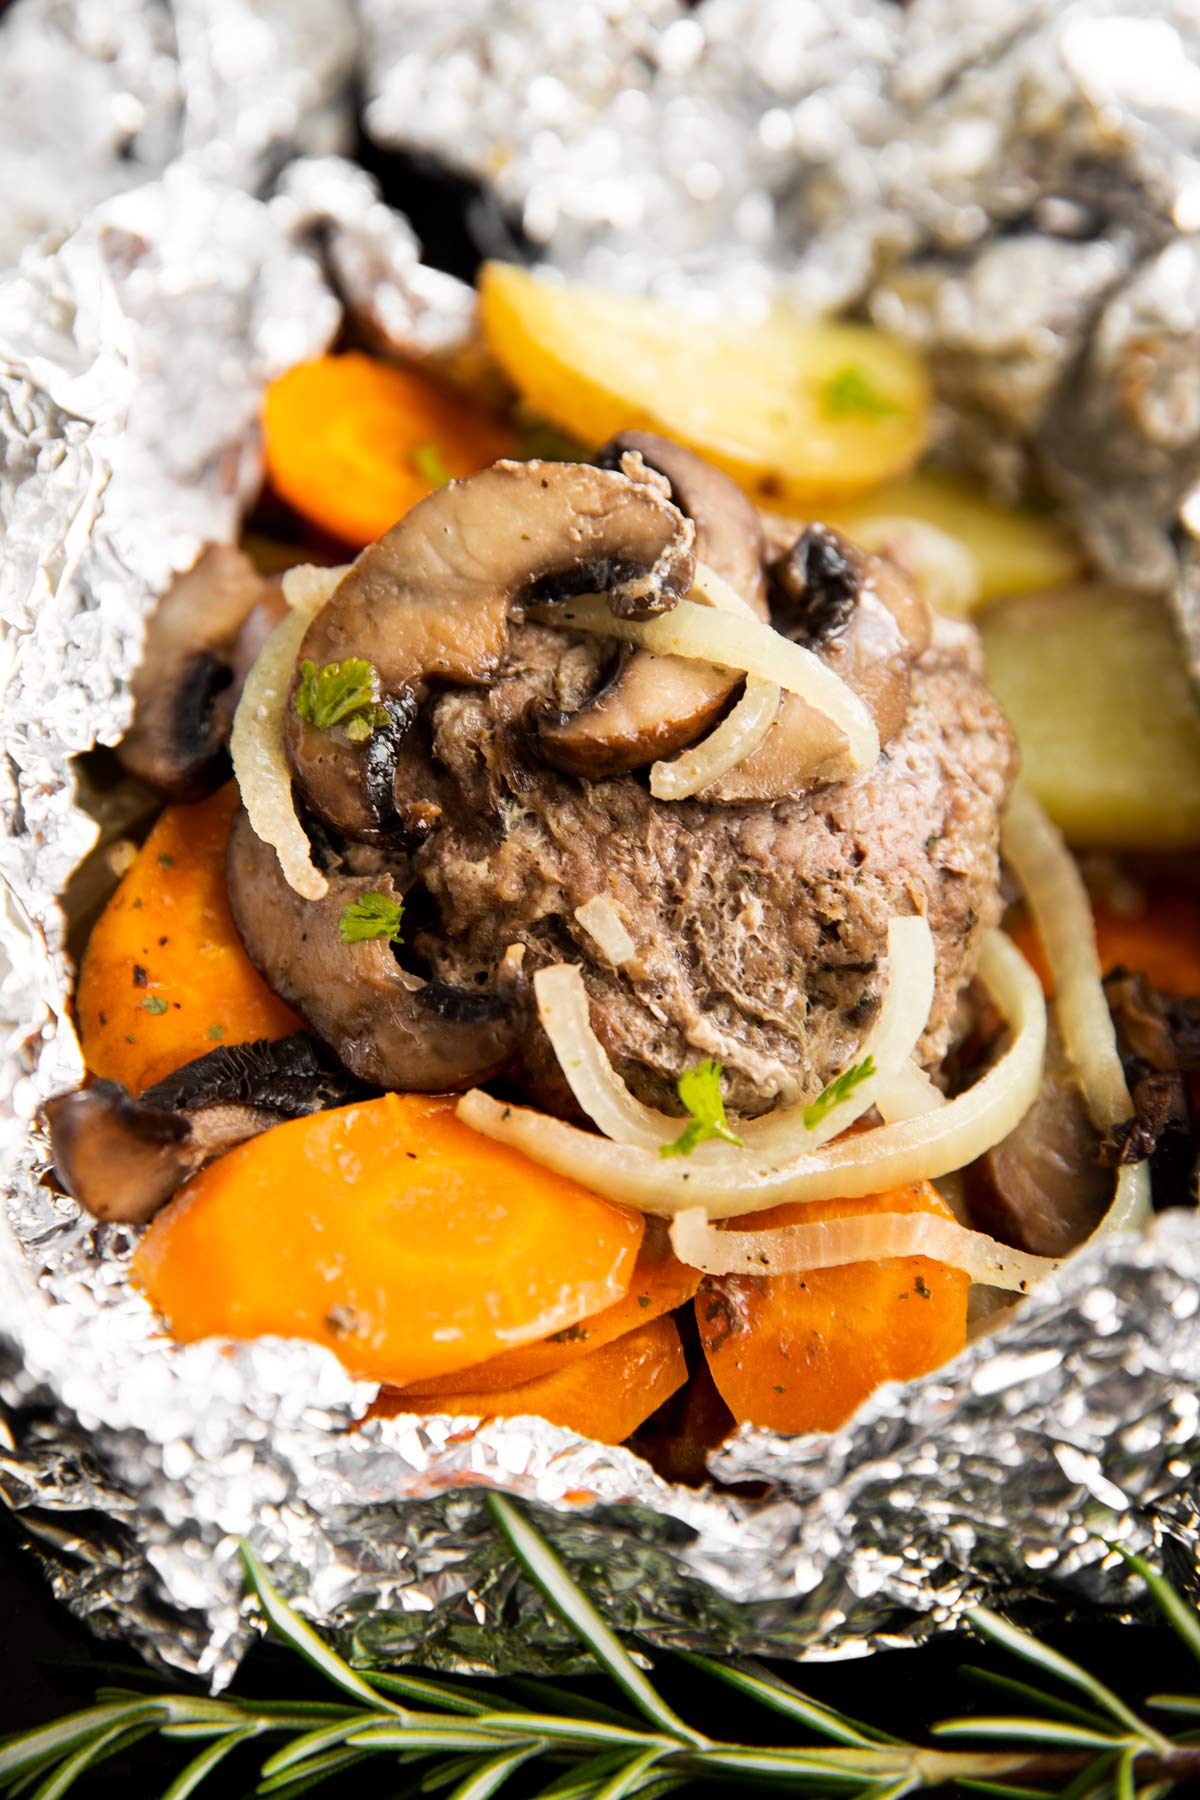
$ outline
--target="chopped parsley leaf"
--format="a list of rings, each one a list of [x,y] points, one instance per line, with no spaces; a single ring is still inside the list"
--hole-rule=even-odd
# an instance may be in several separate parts
[[[319,669],[307,658],[301,664],[301,679],[292,702],[297,715],[324,733],[340,724],[352,742],[364,742],[376,727],[387,722],[387,712],[378,702],[379,687],[377,674],[371,662],[361,658],[349,658],[342,662],[325,664]]]
[[[869,1054],[863,1062],[846,1070],[825,1088],[811,1104],[804,1106],[803,1121],[806,1130],[811,1131],[821,1124],[830,1112],[848,1098],[859,1085],[877,1073],[873,1058]]]
[[[728,1126],[720,1084],[724,1065],[712,1059],[707,1059],[680,1076],[677,1083],[679,1097],[690,1116],[690,1121],[676,1140],[659,1148],[660,1156],[690,1155],[697,1145],[711,1139],[720,1139],[739,1148],[743,1147],[743,1141]]]
[[[225,1028],[223,1024],[212,1024],[208,1029],[207,1036],[210,1040],[217,1041],[221,1040],[224,1036]]]
[[[161,995],[154,994],[140,1003],[140,1010],[144,1010],[153,1015],[162,1015],[168,1011],[168,1003]]]
[[[414,471],[435,489],[449,484],[454,478],[445,463],[438,446],[431,441],[415,447],[409,454],[409,462]]]
[[[848,364],[827,379],[821,387],[821,404],[825,416],[835,420],[855,417],[878,418],[903,415],[906,410],[875,386],[862,369]]]
[[[351,943],[372,939],[385,938],[394,943],[400,942],[403,903],[378,892],[367,892],[341,910],[338,928],[342,943]]]

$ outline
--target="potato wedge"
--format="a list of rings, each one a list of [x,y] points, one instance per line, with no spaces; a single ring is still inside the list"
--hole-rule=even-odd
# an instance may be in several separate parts
[[[928,435],[930,389],[925,367],[913,351],[868,326],[776,316],[761,326],[741,327],[696,316],[661,301],[551,283],[514,266],[491,263],[482,272],[480,286],[482,327],[493,354],[526,402],[550,422],[592,447],[624,428],[638,426],[677,438],[731,474],[755,497],[787,509],[844,499],[903,474],[917,461]]]
[[[992,608],[979,619],[989,680],[1016,730],[1027,782],[1072,843],[1082,846],[1173,849],[1200,847],[1200,713],[1170,620],[1161,602],[1096,583],[1017,599]]]
[[[979,605],[996,599],[1063,586],[1080,579],[1085,569],[1082,551],[1069,532],[1049,515],[1023,507],[1002,507],[989,499],[982,485],[967,477],[924,470],[835,510],[827,520],[854,541],[857,527],[880,520],[913,518],[934,526],[965,546],[976,565]]]

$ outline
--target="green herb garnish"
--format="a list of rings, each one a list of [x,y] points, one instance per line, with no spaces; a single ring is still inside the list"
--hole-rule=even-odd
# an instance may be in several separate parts
[[[445,463],[438,447],[435,443],[429,442],[416,447],[410,452],[409,461],[413,470],[434,488],[442,487],[449,484],[454,478]]]
[[[811,1131],[823,1122],[829,1112],[846,1100],[855,1089],[876,1073],[873,1057],[868,1055],[863,1062],[848,1069],[825,1088],[811,1104],[804,1106],[803,1121],[806,1130]]]
[[[300,665],[301,680],[292,702],[297,715],[324,733],[340,724],[351,742],[359,743],[368,739],[374,729],[388,722],[387,710],[378,703],[379,685],[377,673],[370,662],[361,658],[349,658],[342,662],[325,664],[319,669],[307,658]]]
[[[681,1075],[677,1083],[679,1098],[691,1116],[690,1122],[674,1142],[660,1146],[659,1156],[690,1155],[699,1144],[712,1139],[719,1139],[741,1149],[743,1142],[728,1126],[720,1084],[724,1066],[715,1060],[707,1059]]]
[[[349,943],[386,937],[395,944],[400,941],[403,904],[379,892],[367,892],[342,910],[339,920],[338,930],[342,942]]]
[[[178,1796],[247,1790],[284,1797],[321,1789],[344,1792],[343,1772],[372,1759],[384,1784],[399,1755],[410,1773],[406,1793],[494,1795],[508,1773],[527,1767],[520,1790],[592,1798],[621,1794],[653,1800],[724,1780],[730,1792],[867,1800],[960,1789],[1003,1795],[1148,1795],[1193,1788],[1200,1759],[1193,1730],[1170,1736],[1084,1666],[983,1606],[966,1614],[990,1664],[1001,1654],[1020,1679],[998,1667],[968,1668],[964,1673],[998,1693],[1007,1715],[943,1718],[919,1741],[904,1740],[835,1710],[789,1683],[776,1670],[688,1653],[687,1671],[713,1688],[672,1683],[711,1727],[722,1720],[718,1683],[737,1694],[737,1722],[753,1725],[751,1744],[712,1736],[681,1717],[663,1693],[640,1645],[637,1663],[565,1562],[513,1499],[491,1492],[482,1499],[496,1529],[495,1566],[514,1564],[590,1659],[588,1672],[613,1684],[605,1701],[545,1685],[535,1698],[520,1683],[479,1686],[410,1668],[357,1670],[290,1605],[249,1543],[239,1545],[249,1592],[276,1642],[291,1652],[310,1685],[314,1667],[329,1686],[327,1703],[287,1690],[269,1701],[227,1692],[216,1698],[161,1683],[140,1665],[122,1669],[122,1686],[100,1690],[92,1706],[6,1738],[0,1746],[0,1791],[59,1795],[115,1757],[138,1757],[128,1791],[162,1791],[161,1759],[174,1753],[180,1763],[168,1791]],[[1144,1581],[1164,1625],[1176,1634],[1180,1653],[1200,1647],[1200,1618],[1191,1600],[1139,1557],[1098,1541],[1096,1549],[1115,1549]],[[1146,1706],[1188,1724],[1200,1713],[1200,1700],[1190,1682],[1181,1694],[1151,1696]],[[337,1305],[325,1322],[339,1337],[363,1329],[355,1310]],[[229,1757],[246,1759],[235,1782],[208,1780]],[[752,1702],[770,1711],[770,1729],[746,1709]]]
[[[168,1002],[159,995],[152,995],[140,1003],[140,1010],[144,1010],[153,1015],[162,1015],[168,1011]]]
[[[848,365],[837,372],[824,382],[820,390],[822,409],[826,417],[833,419],[860,417],[878,418],[903,415],[906,410],[881,391],[859,367]]]

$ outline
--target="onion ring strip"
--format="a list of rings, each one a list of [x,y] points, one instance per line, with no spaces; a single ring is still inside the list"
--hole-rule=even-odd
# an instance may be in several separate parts
[[[946,1104],[946,1097],[921,1066],[911,1059],[895,1070],[892,1076],[881,1088],[876,1097],[876,1107],[885,1123],[894,1123],[921,1116]]]
[[[758,748],[774,724],[782,698],[782,688],[775,682],[752,676],[747,679],[743,695],[729,714],[706,736],[672,760],[655,762],[650,769],[649,784],[652,797],[663,802],[683,799],[699,793],[750,756]]]
[[[849,772],[860,773],[877,763],[880,747],[877,727],[866,704],[816,655],[760,621],[685,599],[660,616],[640,621],[616,618],[603,595],[592,595],[527,609],[530,616],[557,627],[617,638],[657,654],[681,656],[729,670],[739,670],[795,693],[833,722],[847,740]]]
[[[935,991],[935,956],[932,935],[923,917],[892,918],[888,927],[888,982],[878,1018],[856,1055],[856,1063],[872,1058],[877,1072],[859,1083],[811,1129],[805,1125],[804,1114],[812,1100],[801,1101],[758,1119],[736,1122],[746,1151],[717,1140],[698,1146],[689,1159],[693,1167],[735,1165],[746,1156],[776,1165],[831,1140],[864,1113],[907,1063],[925,1027]],[[680,1120],[639,1102],[619,1078],[591,1027],[586,989],[579,966],[559,964],[536,972],[534,986],[540,1019],[579,1106],[612,1141],[656,1152],[678,1134]]]
[[[1055,982],[1055,1005],[1065,1048],[1093,1123],[1102,1134],[1133,1117],[1134,1108],[1119,1056],[1115,1028],[1106,1002],[1091,907],[1083,880],[1063,838],[1032,794],[1019,787],[1011,798],[1002,826],[1001,851],[1020,882]],[[1143,1227],[1150,1217],[1150,1178],[1145,1163],[1120,1169],[1112,1206],[1093,1235]]]
[[[276,850],[283,874],[293,890],[307,900],[321,900],[328,892],[328,882],[312,862],[309,842],[296,813],[292,796],[292,774],[285,747],[285,707],[300,646],[309,625],[347,571],[300,565],[285,572],[282,586],[290,610],[270,634],[247,675],[232,724],[229,749],[243,804],[256,837]]]
[[[809,1272],[848,1264],[881,1261],[899,1257],[922,1256],[967,1272],[972,1282],[1022,1292],[1061,1266],[1057,1260],[1014,1249],[953,1220],[929,1212],[873,1214],[796,1224],[757,1231],[718,1229],[709,1224],[702,1207],[677,1213],[670,1227],[671,1246],[681,1262],[712,1275],[745,1274],[761,1276]]]
[[[644,1147],[616,1144],[531,1109],[507,1105],[476,1089],[461,1097],[456,1113],[467,1125],[615,1201],[666,1216],[699,1206],[713,1219],[747,1215],[782,1202],[857,1197],[944,1174],[961,1167],[1007,1136],[1030,1106],[1040,1085],[1046,1030],[1045,1003],[1037,977],[1009,938],[991,931],[985,940],[978,974],[1011,1027],[1013,1041],[973,1088],[928,1115],[841,1139],[773,1168],[748,1153],[727,1164],[699,1163],[699,1156],[666,1160]]]

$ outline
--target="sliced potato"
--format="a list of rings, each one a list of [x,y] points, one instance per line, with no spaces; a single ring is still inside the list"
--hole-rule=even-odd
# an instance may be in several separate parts
[[[1171,623],[1162,602],[1094,583],[997,604],[980,619],[988,678],[1016,730],[1026,781],[1075,845],[1170,849],[1200,847],[1200,715]]]
[[[844,499],[902,475],[917,461],[928,435],[930,389],[925,366],[912,350],[868,326],[804,321],[780,313],[758,327],[740,327],[696,316],[660,301],[547,282],[509,264],[486,264],[480,282],[482,324],[490,349],[529,406],[573,437],[593,448],[625,427],[648,428],[679,439],[731,474],[756,497],[788,509]]]
[[[1005,508],[990,501],[981,485],[966,477],[923,471],[870,494],[834,512],[828,520],[854,540],[857,526],[883,520],[914,518],[934,526],[967,547],[976,565],[979,603],[1066,585],[1083,575],[1083,556],[1073,537],[1051,517],[1025,508]]]

